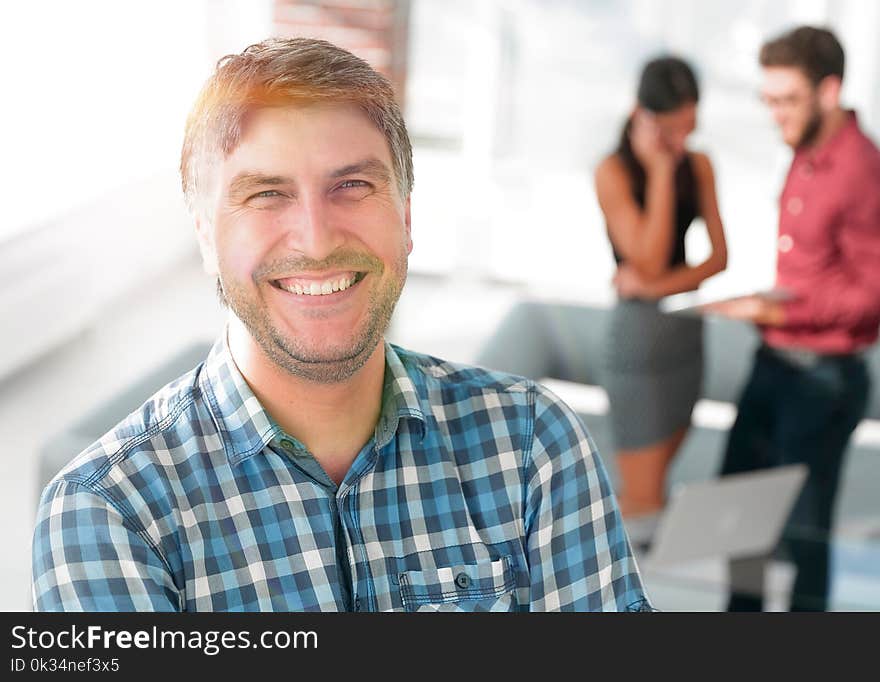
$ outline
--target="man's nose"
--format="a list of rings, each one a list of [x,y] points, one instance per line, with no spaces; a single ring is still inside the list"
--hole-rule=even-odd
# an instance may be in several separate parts
[[[336,227],[330,206],[326,197],[320,192],[301,194],[298,204],[296,214],[291,222],[287,239],[292,249],[314,260],[321,260],[329,255],[339,247],[343,241],[342,231]]]

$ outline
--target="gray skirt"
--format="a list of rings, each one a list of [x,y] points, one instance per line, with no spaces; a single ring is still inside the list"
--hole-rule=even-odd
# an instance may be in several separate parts
[[[703,318],[660,313],[655,302],[635,300],[622,300],[611,310],[602,359],[603,384],[609,399],[612,431],[616,447],[620,450],[637,449],[663,441],[690,424],[692,410],[701,390],[703,366]]]

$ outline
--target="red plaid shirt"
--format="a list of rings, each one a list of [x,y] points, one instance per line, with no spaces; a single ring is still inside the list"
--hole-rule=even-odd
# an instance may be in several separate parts
[[[848,122],[818,149],[800,149],[795,154],[780,199],[777,274],[777,286],[793,292],[795,299],[784,304],[786,322],[783,326],[763,328],[764,339],[771,346],[808,349],[822,353],[850,353],[863,349],[877,340],[880,323],[880,150],[860,129],[854,112],[850,112]]]

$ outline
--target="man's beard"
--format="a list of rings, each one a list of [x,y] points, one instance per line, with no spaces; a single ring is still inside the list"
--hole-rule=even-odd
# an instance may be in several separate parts
[[[222,286],[224,296],[230,308],[242,322],[267,357],[278,367],[294,376],[317,383],[337,383],[349,379],[366,363],[387,331],[396,304],[402,291],[407,272],[407,255],[403,250],[397,261],[391,265],[391,277],[380,289],[371,289],[364,322],[352,331],[351,339],[338,339],[334,345],[330,339],[314,348],[307,348],[295,334],[285,333],[274,325],[263,301],[245,288],[228,280]],[[272,278],[269,273],[290,273],[307,270],[314,272],[325,270],[354,270],[368,273],[365,281],[354,286],[362,286],[374,278],[381,281],[387,267],[376,257],[362,252],[338,251],[320,262],[300,258],[270,263],[255,273],[254,280],[265,282]]]
[[[810,145],[817,137],[820,131],[822,123],[822,115],[818,103],[814,102],[811,111],[810,117],[806,124],[798,142],[796,148],[804,147]]]

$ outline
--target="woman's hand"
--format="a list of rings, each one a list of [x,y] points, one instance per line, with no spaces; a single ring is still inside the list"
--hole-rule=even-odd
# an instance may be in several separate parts
[[[651,287],[637,270],[631,266],[623,264],[618,269],[613,279],[613,283],[619,297],[625,299],[631,299],[635,298],[646,299],[650,299],[655,297],[652,292]]]
[[[653,114],[643,109],[637,109],[633,117],[633,123],[630,134],[630,140],[633,153],[648,173],[657,170],[671,170],[675,164],[675,156],[667,147],[663,141]]]

